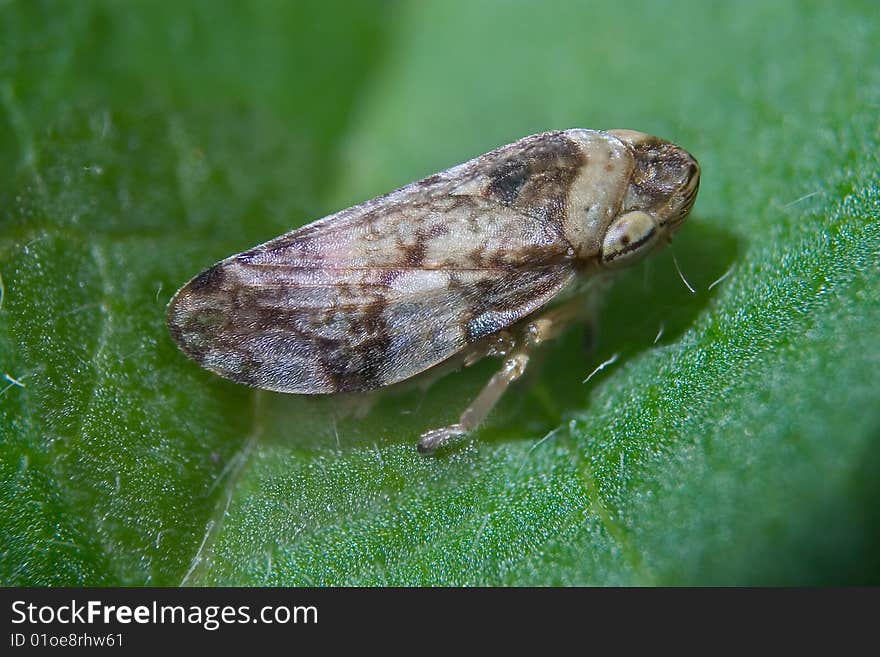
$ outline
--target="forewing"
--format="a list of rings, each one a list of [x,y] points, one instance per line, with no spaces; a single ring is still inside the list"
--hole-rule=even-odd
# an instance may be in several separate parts
[[[553,298],[574,277],[574,269],[566,264],[520,270],[466,270],[457,272],[433,270],[316,270],[276,267],[254,267],[243,262],[225,261],[191,282],[177,295],[168,312],[172,333],[185,352],[206,368],[238,382],[278,391],[309,394],[372,389],[404,380],[454,355],[464,347],[523,318]]]
[[[549,301],[574,278],[573,249],[563,236],[562,225],[570,183],[577,174],[581,153],[564,132],[532,136],[386,195],[312,223],[215,265],[183,287],[169,305],[169,328],[182,349],[204,367],[233,380],[268,389],[305,394],[370,389],[403,380],[441,362],[475,341],[513,324]]]

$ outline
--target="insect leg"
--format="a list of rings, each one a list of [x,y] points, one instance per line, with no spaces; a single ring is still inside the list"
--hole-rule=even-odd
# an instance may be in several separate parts
[[[551,309],[542,315],[527,324],[524,331],[525,340],[531,345],[536,346],[556,337],[564,331],[572,322],[584,320],[588,314],[588,309],[582,300],[577,298]]]
[[[507,357],[501,369],[496,372],[469,406],[464,410],[457,423],[423,433],[418,444],[419,453],[427,454],[457,438],[475,430],[486,417],[511,383],[520,378],[526,370],[530,357],[529,350],[554,337],[583,314],[583,301],[573,300],[549,311],[529,322],[523,328],[523,343]]]
[[[516,346],[516,341],[513,335],[507,330],[503,330],[483,341],[477,348],[466,355],[463,361],[464,367],[469,367],[487,356],[499,356],[504,357],[512,353]]]
[[[506,360],[503,366],[489,381],[474,400],[464,411],[459,418],[459,422],[448,426],[428,431],[422,434],[418,444],[418,449],[420,453],[426,454],[430,453],[454,439],[473,431],[482,422],[511,383],[522,376],[529,359],[529,355],[523,351],[512,355]]]

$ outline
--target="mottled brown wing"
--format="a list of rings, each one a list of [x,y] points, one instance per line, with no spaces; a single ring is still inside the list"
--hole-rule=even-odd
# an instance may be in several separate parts
[[[580,162],[580,151],[563,133],[548,133],[526,139],[294,231],[215,265],[183,287],[169,305],[168,322],[173,336],[184,351],[204,367],[236,381],[272,390],[308,394],[371,389],[406,379],[446,359],[472,343],[529,315],[559,293],[574,278],[573,249],[561,233],[568,191]]]
[[[206,368],[238,382],[278,391],[309,394],[372,389],[404,380],[452,356],[464,347],[523,318],[555,296],[573,277],[573,268],[563,265],[517,270],[476,270],[453,272],[422,270],[394,270],[394,281],[389,284],[386,271],[267,269],[244,264],[220,265],[192,283],[171,308],[169,321],[176,339],[188,354]]]

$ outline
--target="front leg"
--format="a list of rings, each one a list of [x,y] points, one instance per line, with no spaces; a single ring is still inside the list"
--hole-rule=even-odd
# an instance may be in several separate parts
[[[474,431],[490,412],[510,385],[524,374],[530,358],[530,350],[557,335],[567,326],[583,314],[582,301],[574,300],[553,309],[523,325],[519,346],[515,346],[500,370],[496,372],[473,401],[462,413],[457,423],[447,426],[427,431],[421,435],[417,448],[420,453],[429,454],[457,438]]]

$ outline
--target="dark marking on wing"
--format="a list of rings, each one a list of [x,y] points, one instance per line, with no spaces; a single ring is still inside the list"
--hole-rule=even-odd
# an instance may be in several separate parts
[[[528,162],[520,160],[513,160],[504,163],[489,174],[490,182],[484,193],[488,197],[492,198],[505,205],[511,205],[515,200],[530,174],[530,168]]]
[[[401,245],[400,248],[403,254],[403,264],[408,267],[415,268],[422,267],[427,250],[426,238],[418,234],[414,243],[407,245]]]
[[[384,269],[379,275],[378,284],[382,287],[390,287],[405,271],[401,269]]]
[[[450,232],[450,228],[448,225],[441,222],[437,222],[432,225],[428,230],[426,235],[427,239],[433,239],[447,234]]]
[[[225,270],[222,265],[217,264],[195,277],[188,285],[192,291],[203,291],[208,292],[222,288],[225,275]]]
[[[513,206],[524,211],[557,222],[564,220],[563,211],[573,182],[582,167],[586,162],[586,157],[578,146],[563,134],[559,134],[551,138],[538,142],[535,148],[527,150],[524,156],[529,166],[529,176]]]
[[[427,177],[417,181],[417,184],[422,187],[429,187],[437,183],[442,180],[442,175],[438,173]]]
[[[505,328],[508,324],[503,314],[487,311],[469,320],[465,324],[465,330],[468,342],[473,343],[478,341],[483,338],[500,331]]]

